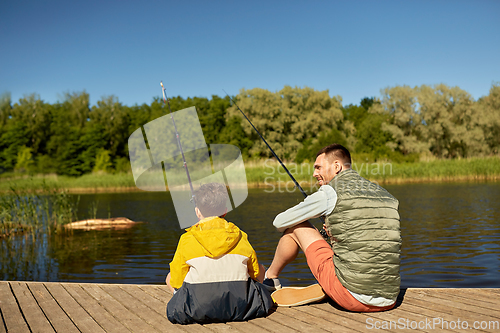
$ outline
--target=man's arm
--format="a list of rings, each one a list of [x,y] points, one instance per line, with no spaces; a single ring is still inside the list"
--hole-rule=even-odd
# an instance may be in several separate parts
[[[304,201],[277,215],[272,224],[281,232],[283,232],[288,228],[310,219],[329,214],[334,210],[337,199],[337,195],[334,189],[328,185],[323,185],[317,192],[305,198]]]

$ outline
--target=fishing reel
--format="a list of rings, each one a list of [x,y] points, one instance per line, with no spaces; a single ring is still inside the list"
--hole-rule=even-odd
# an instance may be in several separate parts
[[[328,242],[330,239],[330,237],[329,237],[324,229],[320,229],[319,231],[321,236]]]

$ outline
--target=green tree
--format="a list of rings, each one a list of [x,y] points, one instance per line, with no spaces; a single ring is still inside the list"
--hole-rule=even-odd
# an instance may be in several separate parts
[[[337,143],[344,146],[348,146],[347,140],[345,136],[341,131],[336,128],[334,128],[327,132],[321,133],[315,140],[311,139],[307,140],[297,154],[295,160],[297,163],[301,163],[305,161],[314,161],[316,157],[317,152],[322,148],[333,143]]]
[[[317,91],[311,88],[302,88],[286,86],[281,90],[274,93],[258,88],[247,90],[242,89],[236,98],[239,106],[247,115],[280,158],[294,160],[298,151],[308,139],[315,138],[324,132],[328,132],[337,127],[343,116],[341,110],[340,97],[330,97],[328,91]],[[254,143],[249,152],[252,157],[271,157],[272,155],[248,123],[243,122],[242,126],[247,135]],[[236,107],[232,106],[228,110],[227,120],[233,116],[242,117]]]
[[[77,128],[81,129],[85,126],[89,118],[90,108],[89,95],[85,90],[81,92],[67,92],[63,94],[63,106],[66,112],[67,116],[67,120],[71,125]]]
[[[63,101],[54,105],[51,112],[52,116],[52,121],[50,125],[50,132],[47,144],[46,154],[39,153],[37,158],[38,170],[45,173],[55,171],[59,174],[71,175],[76,176],[81,174],[81,160],[76,157],[82,153],[83,148],[79,143],[82,134],[88,123],[90,107],[89,98],[89,94],[84,91],[83,92],[65,93]]]
[[[248,136],[245,132],[241,124],[242,119],[236,116],[232,116],[232,117],[228,119],[225,126],[218,137],[217,143],[231,144],[238,147],[241,151],[244,156],[249,157],[249,151],[252,147],[254,143]]]
[[[420,153],[429,150],[429,145],[424,138],[425,126],[418,107],[417,88],[412,88],[408,86],[397,86],[390,88],[386,88],[382,90],[382,101],[373,104],[372,108],[373,112],[385,115],[388,122],[383,122],[381,127],[382,131],[390,133],[394,141],[387,142],[386,145],[393,150],[398,151],[406,155],[413,153]]]
[[[344,121],[351,121],[354,125],[357,128],[363,121],[368,115],[368,109],[373,105],[374,99],[366,97],[361,100],[360,106],[355,105],[351,104],[342,108],[343,115]]]
[[[105,133],[104,137],[108,140],[101,148],[108,149],[112,158],[118,156],[125,156],[125,147],[127,140],[131,133],[128,132],[129,128],[130,120],[128,108],[122,105],[115,96],[104,97],[96,103],[98,104],[91,108],[89,124],[99,124]]]
[[[389,132],[382,130],[382,124],[387,123],[387,116],[382,114],[369,113],[357,127],[356,135],[358,139],[355,150],[358,153],[374,153],[378,151],[382,154],[385,154],[389,148],[385,145],[393,139]],[[376,159],[377,154],[373,155]]]
[[[36,173],[44,174],[55,173],[57,172],[57,160],[53,159],[51,156],[42,154],[43,155],[38,155],[35,159],[35,163],[36,165],[34,169]]]
[[[18,172],[26,172],[32,170],[34,163],[32,153],[32,148],[26,147],[27,146],[23,146],[19,148],[17,155],[17,159],[16,164],[14,170]]]
[[[93,169],[93,172],[104,172],[106,173],[111,172],[112,166],[111,160],[110,157],[110,152],[104,149],[99,149],[97,152],[95,165]]]
[[[151,117],[151,106],[145,103],[139,106],[137,105],[129,107],[128,111],[129,119],[129,126],[127,130],[128,136],[129,136],[136,130],[141,127],[145,124],[149,122]]]
[[[80,153],[76,160],[82,161],[81,172],[83,173],[87,173],[91,172],[94,168],[96,163],[96,158],[99,152],[106,149],[104,148],[109,146],[109,138],[110,134],[102,124],[98,123],[92,123],[87,125],[79,141]],[[106,150],[109,155],[111,154],[110,150]]]
[[[2,133],[2,129],[7,123],[11,116],[11,108],[12,110],[11,101],[11,97],[10,93],[7,92],[0,95],[0,134]]]
[[[500,83],[496,83],[491,87],[488,95],[478,101],[477,105],[478,111],[480,114],[480,126],[483,130],[485,141],[488,146],[488,152],[492,154],[498,154],[500,151]]]
[[[419,110],[422,117],[424,138],[430,145],[430,150],[435,156],[448,158],[465,157],[481,154],[487,150],[487,145],[485,144],[484,133],[479,125],[480,121],[480,115],[471,95],[458,87],[449,87],[443,84],[440,84],[433,87],[424,85],[417,89],[418,95]]]
[[[221,98],[216,95],[212,95],[212,99],[204,105],[196,104],[201,125],[204,133],[205,139],[208,144],[215,143],[230,143],[223,141],[227,139],[221,137],[221,133],[226,126],[226,117],[225,117],[227,110],[231,105],[229,97]]]
[[[90,121],[82,131],[75,130],[68,133],[66,143],[58,149],[57,168],[57,173],[62,175],[75,176],[79,176],[92,171],[96,162],[96,157],[99,149],[105,147],[108,141],[109,143],[108,134],[100,123],[90,123]]]
[[[84,160],[82,159],[82,155],[85,150],[80,141],[80,132],[78,131],[68,132],[67,141],[64,146],[63,146],[58,149],[57,162],[57,173],[61,175],[74,176],[74,177],[79,176],[89,171],[88,169],[89,161],[87,161],[87,165],[84,165]]]
[[[15,166],[17,160],[17,156],[19,151],[21,147],[26,146],[29,142],[28,132],[27,127],[24,123],[20,122],[15,122],[10,120],[4,128],[2,133],[0,136],[0,173],[13,170]]]
[[[11,121],[18,123],[22,123],[26,125],[28,142],[27,146],[31,147],[34,154],[45,152],[47,143],[50,136],[50,128],[52,119],[51,112],[52,106],[43,102],[37,94],[31,94],[19,99],[18,103],[15,103],[11,111]]]

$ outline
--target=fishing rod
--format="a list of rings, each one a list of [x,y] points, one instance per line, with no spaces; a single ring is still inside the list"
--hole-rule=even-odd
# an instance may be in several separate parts
[[[229,98],[231,101],[238,109],[260,137],[269,149],[274,156],[278,161],[287,173],[291,179],[294,183],[296,188],[298,188],[304,196],[305,197],[307,197],[307,195],[300,185],[292,175],[281,160],[267,142],[261,134],[245,114],[239,107],[235,102],[227,93],[225,90],[223,90]]]
[[[193,187],[188,169],[187,164],[185,157],[180,140],[179,134],[177,130],[176,124],[170,107],[169,100],[166,95],[165,89],[163,85],[162,80],[160,83],[162,88],[163,100],[164,105],[167,104],[171,117],[174,127],[176,135],[177,143],[181,153],[183,161],[183,165],[185,169],[190,187],[191,195],[191,199],[189,200],[195,204],[195,196]]]
[[[296,188],[298,188],[305,198],[307,195],[300,185],[289,171],[281,160],[267,142],[264,138],[245,114],[228,94],[225,90],[223,90],[232,102],[242,114],[245,118],[250,124],[269,149],[274,156],[278,161],[287,173],[291,179],[294,183]],[[325,219],[322,215],[318,218],[320,219],[322,223],[325,223]],[[326,233],[322,228],[320,232],[323,237],[325,237]]]

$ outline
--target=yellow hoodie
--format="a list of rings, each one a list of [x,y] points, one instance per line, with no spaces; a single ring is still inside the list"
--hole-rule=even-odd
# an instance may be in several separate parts
[[[256,280],[259,273],[259,267],[255,251],[248,241],[247,234],[241,231],[236,225],[218,217],[208,217],[188,229],[181,237],[173,260],[170,264],[171,286],[177,289],[185,282],[192,284],[232,281],[246,281],[249,277]]]

